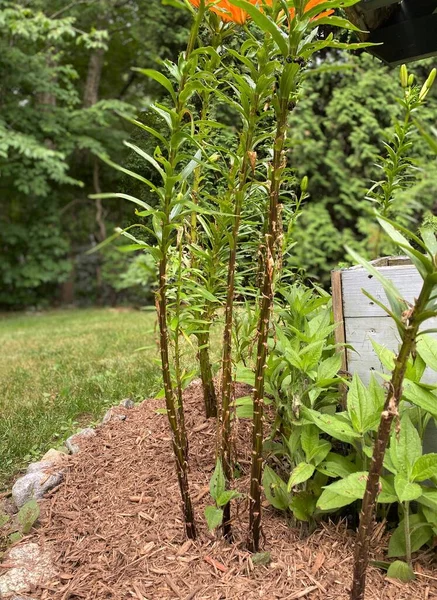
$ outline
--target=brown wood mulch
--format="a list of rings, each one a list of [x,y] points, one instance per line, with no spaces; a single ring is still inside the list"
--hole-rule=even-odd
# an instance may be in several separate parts
[[[190,484],[197,516],[198,538],[195,542],[185,541],[166,416],[155,412],[164,401],[146,400],[136,408],[125,412],[127,420],[111,422],[98,428],[97,436],[86,441],[81,452],[71,458],[65,481],[42,505],[41,527],[35,533],[38,542],[52,547],[60,573],[59,580],[32,592],[32,596],[41,600],[152,600],[159,599],[206,600],[275,600],[347,600],[351,579],[354,535],[343,521],[339,524],[325,523],[307,538],[287,524],[285,516],[266,506],[263,523],[265,549],[271,552],[272,561],[269,566],[254,565],[244,545],[247,525],[247,500],[242,500],[233,507],[235,543],[230,545],[208,533],[203,515],[204,506],[209,503],[208,484],[212,472],[216,439],[214,422],[208,422],[203,417],[200,385],[193,383],[185,394],[186,418],[190,436]],[[417,581],[407,584],[386,580],[382,572],[374,568],[369,569],[367,600],[437,600],[437,568],[430,551],[415,562]],[[247,488],[249,463],[248,458],[249,422],[239,421],[235,438],[243,474],[236,484],[241,492]],[[378,526],[374,536],[374,558],[383,559],[382,549],[386,541],[383,527]]]

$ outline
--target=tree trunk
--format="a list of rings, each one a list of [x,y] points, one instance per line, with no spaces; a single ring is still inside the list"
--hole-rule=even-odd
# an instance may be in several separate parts
[[[83,103],[83,108],[90,108],[99,101],[99,90],[105,54],[105,49],[99,47],[91,53],[88,65],[88,69],[84,92]],[[107,237],[106,227],[103,214],[102,200],[98,197],[95,201],[95,218],[97,229],[96,236],[98,243],[102,242]],[[97,157],[92,157],[93,171],[93,194],[101,194],[99,163]],[[102,301],[102,265],[99,256],[96,268],[96,282],[98,301],[99,305]]]

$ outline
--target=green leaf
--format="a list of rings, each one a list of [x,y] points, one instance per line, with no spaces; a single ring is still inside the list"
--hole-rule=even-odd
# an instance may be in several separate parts
[[[319,18],[313,22],[315,26],[324,25],[328,25],[344,29],[358,32],[363,31],[348,20],[344,18],[335,16],[329,16],[327,17]]]
[[[432,272],[433,266],[429,257],[414,249],[406,238],[398,231],[393,222],[383,217],[379,217],[377,219],[381,226],[392,240],[398,247],[402,248],[405,253],[411,260],[416,267],[423,278],[426,278],[427,274]]]
[[[18,542],[23,538],[23,534],[20,532],[12,532],[8,537],[11,544]]]
[[[392,311],[395,317],[400,321],[402,321],[402,315],[407,306],[406,301],[402,299],[402,297],[393,282],[385,278],[378,269],[376,269],[373,265],[363,258],[350,247],[346,247],[347,251],[356,262],[362,266],[380,282],[384,289]]]
[[[407,413],[404,413],[401,419],[400,426],[400,432],[393,431],[389,450],[390,458],[397,473],[403,473],[409,476],[413,465],[422,454],[422,445],[420,437],[417,431]]]
[[[289,508],[292,512],[295,518],[301,521],[309,522],[311,519],[316,509],[316,499],[314,495],[308,492],[303,492],[295,493],[290,501]]]
[[[287,37],[282,31],[275,22],[253,5],[245,0],[230,0],[231,4],[240,8],[241,8],[247,12],[253,20],[256,25],[265,33],[270,33],[270,34],[281,52],[284,56],[288,56],[289,50],[287,41]]]
[[[239,398],[235,401],[236,410],[236,414],[238,418],[242,418],[253,419],[253,396],[247,396]]]
[[[429,335],[423,335],[418,338],[417,344],[417,351],[428,367],[437,372],[437,339]]]
[[[349,424],[340,418],[337,414],[331,415],[321,413],[303,406],[301,408],[301,414],[316,425],[324,432],[339,440],[347,443],[351,443],[351,440],[361,437],[359,433],[355,432]]]
[[[368,473],[363,471],[354,473],[339,481],[333,483],[326,487],[325,488],[317,503],[317,507],[322,510],[328,510],[327,506],[330,508],[338,508],[347,505],[355,500],[363,498],[367,480]],[[335,496],[338,496],[338,502],[335,501]]]
[[[175,104],[177,100],[175,92],[171,83],[169,79],[159,71],[152,69],[148,69],[135,68],[132,69],[155,80],[167,90],[170,94]]]
[[[234,499],[242,497],[241,496],[241,494],[235,490],[229,490],[225,491],[218,497],[216,501],[218,506],[220,507],[224,506]]]
[[[287,491],[287,486],[283,480],[267,465],[264,468],[262,483],[266,497],[270,504],[279,510],[287,510],[290,502],[290,496]]]
[[[423,387],[409,380],[405,379],[403,389],[403,396],[410,402],[430,413],[437,419],[437,397],[434,393]]]
[[[256,553],[251,556],[252,563],[255,565],[262,565],[266,566],[270,564],[272,559],[271,558],[271,553],[267,551],[268,552],[260,552]]]
[[[369,421],[373,423],[374,409],[372,400],[368,391],[362,382],[358,375],[354,374],[347,396],[347,408],[350,419],[355,430],[362,434],[366,432]]]
[[[413,569],[406,563],[402,561],[397,560],[390,565],[387,572],[387,577],[399,580],[406,583],[415,579],[415,575]]]
[[[411,483],[408,479],[404,473],[396,473],[394,480],[394,486],[399,502],[407,502],[412,501],[417,499],[421,496],[422,492],[421,486],[416,483]]]
[[[389,372],[393,371],[395,364],[396,356],[394,352],[384,346],[378,344],[375,340],[371,339],[372,346],[380,361],[383,367]]]
[[[437,453],[431,453],[422,456],[417,459],[413,466],[411,477],[413,481],[423,481],[432,477],[437,477]]]
[[[429,508],[433,510],[437,516],[437,488],[432,488],[422,487],[422,494],[418,500],[420,504]]]
[[[315,466],[304,462],[301,462],[294,468],[290,476],[287,487],[287,491],[290,492],[293,487],[308,480],[313,474],[315,470]]]
[[[330,477],[334,477],[335,478],[339,477],[344,478],[353,473],[357,471],[357,466],[345,457],[334,453],[328,453],[326,460],[317,466],[317,470],[322,473]]]
[[[209,484],[210,492],[211,497],[217,502],[218,499],[225,490],[226,482],[221,461],[220,459],[217,459],[216,465],[212,476]]]
[[[430,541],[433,535],[432,527],[428,523],[421,521],[422,517],[419,515],[410,515],[410,527],[411,549],[412,552],[416,552],[425,544]],[[406,551],[404,519],[402,520],[395,531],[392,535],[389,542],[388,553],[389,558],[401,556],[406,556]]]
[[[36,500],[32,499],[25,503],[19,511],[17,516],[18,522],[20,522],[22,534],[28,534],[32,527],[39,517],[40,513],[40,509],[38,504]]]
[[[204,514],[207,522],[208,530],[212,531],[221,525],[223,520],[223,510],[215,507],[216,506],[207,506],[204,511]]]

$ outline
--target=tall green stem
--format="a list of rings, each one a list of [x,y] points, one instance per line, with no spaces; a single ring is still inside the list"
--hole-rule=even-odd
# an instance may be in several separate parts
[[[160,348],[164,393],[168,419],[172,435],[172,444],[175,457],[177,476],[182,499],[187,538],[195,539],[196,533],[193,508],[189,491],[187,453],[187,439],[183,414],[182,397],[177,404],[171,378],[169,361],[170,357],[169,347],[167,293],[168,289],[167,282],[167,255],[171,242],[172,231],[170,224],[171,203],[174,192],[174,183],[167,186],[163,204],[163,212],[162,233],[160,245],[161,257],[159,261],[159,287],[156,295],[156,299],[160,336]],[[181,77],[175,108],[177,119],[174,125],[170,142],[168,160],[170,170],[173,175],[177,167],[177,145],[175,133],[180,132],[182,127],[182,114],[184,109],[180,97],[187,80],[187,70]],[[203,13],[200,9],[191,30],[185,60],[187,61],[194,47]]]
[[[366,580],[366,572],[369,560],[369,547],[376,506],[376,499],[379,492],[379,480],[382,470],[385,453],[389,440],[392,423],[398,412],[399,405],[402,395],[402,387],[408,360],[415,347],[416,339],[421,321],[421,315],[425,309],[433,289],[432,276],[428,276],[424,281],[421,292],[409,316],[403,336],[401,347],[397,357],[389,386],[389,391],[382,413],[364,496],[362,506],[355,550],[355,559],[351,600],[364,600]]]
[[[411,567],[412,566],[411,547],[410,519],[410,502],[406,501],[404,504],[404,530],[406,550],[406,560],[407,564]]]
[[[274,151],[270,177],[269,206],[268,222],[265,246],[264,271],[261,295],[261,306],[258,333],[257,353],[253,402],[252,462],[251,467],[250,498],[250,515],[248,548],[255,553],[259,550],[261,517],[261,497],[263,430],[264,385],[268,346],[268,336],[274,296],[275,261],[277,251],[278,233],[278,204],[281,181],[281,173],[284,167],[284,151],[286,132],[287,118],[289,110],[288,99],[281,99],[280,104],[274,146]]]
[[[230,409],[232,393],[232,331],[234,316],[234,305],[236,264],[238,244],[238,239],[245,188],[251,165],[250,156],[252,148],[257,116],[259,98],[256,94],[250,109],[247,130],[243,138],[242,149],[243,158],[239,174],[238,188],[235,194],[235,205],[234,220],[230,244],[230,253],[228,265],[227,284],[227,291],[223,345],[221,400],[220,431],[220,455],[227,484],[232,478],[231,443],[231,418]],[[229,503],[224,506],[223,527],[223,534],[228,540],[231,536],[230,509]]]

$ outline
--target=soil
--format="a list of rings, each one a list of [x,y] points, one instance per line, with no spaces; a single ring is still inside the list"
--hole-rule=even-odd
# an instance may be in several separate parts
[[[216,441],[215,422],[203,418],[201,386],[195,382],[185,393],[186,420],[190,437],[190,485],[197,517],[198,539],[192,543],[185,538],[166,416],[155,411],[163,406],[163,400],[147,400],[134,409],[125,412],[127,420],[110,422],[98,428],[96,436],[85,441],[80,452],[71,458],[64,483],[41,503],[40,525],[32,539],[52,549],[60,572],[58,580],[43,588],[32,590],[31,597],[40,600],[154,600],[179,598],[185,600],[249,600],[262,599],[348,600],[352,572],[354,532],[349,530],[346,522],[324,524],[306,538],[300,529],[291,527],[284,516],[265,503],[263,518],[264,550],[271,552],[271,562],[268,566],[255,565],[245,547],[248,512],[247,499],[233,502],[235,543],[228,544],[207,530],[203,510],[210,501],[208,486],[213,469]],[[367,600],[437,600],[437,574],[434,551],[428,551],[415,560],[416,581],[408,584],[386,580],[383,571],[369,568]],[[250,423],[240,419],[234,430],[234,442],[242,475],[235,483],[243,493],[248,487]],[[372,558],[382,560],[387,541],[383,523],[375,528],[372,546]],[[237,389],[237,395],[248,395],[243,385]]]

